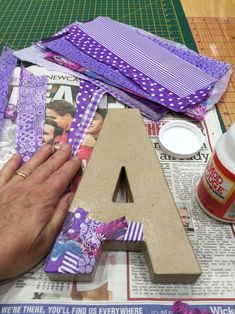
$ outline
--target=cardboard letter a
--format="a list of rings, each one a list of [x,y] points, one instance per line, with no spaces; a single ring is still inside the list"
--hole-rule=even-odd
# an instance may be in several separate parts
[[[152,144],[146,130],[141,116],[138,110],[130,109],[113,109],[108,112],[102,129],[87,168],[77,191],[70,210],[74,211],[77,207],[81,207],[88,211],[91,218],[99,221],[108,222],[124,216],[130,221],[144,223],[144,240],[139,242],[121,242],[115,241],[104,243],[103,250],[141,250],[145,253],[152,281],[162,283],[192,283],[200,276],[201,270],[181,221],[179,215]],[[132,196],[132,201],[125,203],[114,202],[113,197],[122,168],[125,170]]]

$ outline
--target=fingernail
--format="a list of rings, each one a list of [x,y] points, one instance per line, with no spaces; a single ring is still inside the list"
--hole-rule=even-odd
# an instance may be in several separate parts
[[[44,145],[39,149],[42,151],[50,151],[48,150],[52,151],[52,146],[48,144]]]
[[[66,143],[67,144],[62,144],[60,148],[60,150],[64,151],[69,150],[70,150],[71,147],[70,144]]]

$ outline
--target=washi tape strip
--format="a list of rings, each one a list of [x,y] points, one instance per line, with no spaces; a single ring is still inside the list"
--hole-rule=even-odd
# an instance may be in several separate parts
[[[16,134],[16,151],[21,154],[24,163],[38,150],[42,143],[43,133],[45,117],[45,110],[47,86],[47,76],[36,76],[22,67],[21,71],[19,91],[17,104],[18,108],[18,112]]]
[[[13,71],[14,70],[16,66],[17,60],[13,54],[13,51],[7,47],[4,47],[1,54],[0,59],[0,131],[1,131],[5,110],[8,101],[9,91],[9,86],[11,79]]]

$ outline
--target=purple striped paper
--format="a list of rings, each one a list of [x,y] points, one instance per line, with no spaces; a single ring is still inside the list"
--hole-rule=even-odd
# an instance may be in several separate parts
[[[130,222],[128,225],[128,227],[126,233],[124,237],[124,241],[142,241],[143,239],[143,225],[142,223]]]
[[[189,63],[195,66],[205,72],[212,77],[218,80],[231,68],[231,65],[221,61],[199,54],[195,51],[191,50],[187,47],[182,44],[158,36],[137,28],[134,28],[136,32],[152,41],[167,50],[171,53],[179,57]]]
[[[135,31],[122,24],[105,17],[99,17],[94,20],[80,25],[80,29],[93,39],[98,41],[102,45],[113,53],[144,74],[181,97],[187,96],[198,90],[206,87],[215,81],[211,76],[174,55],[173,55],[165,49],[146,39],[141,36]],[[76,29],[76,25],[68,30]],[[177,85],[171,84],[177,81]],[[181,72],[186,75],[182,77]]]
[[[51,42],[46,45],[47,48],[53,51],[62,55],[68,59],[83,66],[96,73],[100,76],[102,76],[117,85],[119,85],[124,89],[130,90],[137,94],[138,94],[144,97],[150,97],[147,92],[141,89],[135,82],[118,71],[116,71],[107,65],[96,60],[84,52],[85,51],[80,50],[69,41],[63,38],[59,39]],[[84,74],[88,75],[85,72]],[[96,78],[96,76],[93,77]]]
[[[78,262],[79,258],[76,254],[70,253],[72,252],[67,251],[64,256],[62,262],[61,266],[58,268],[58,272],[62,273],[66,273],[77,274],[79,271]]]
[[[161,81],[160,71],[158,71],[158,81],[154,80],[129,63],[124,59],[120,58],[116,52],[115,53],[108,49],[97,41],[92,38],[78,27],[76,25],[70,29],[70,34],[66,36],[66,39],[72,43],[80,50],[85,52],[95,60],[96,59],[104,64],[109,65],[110,69],[115,68],[117,73],[121,73],[130,78],[152,97],[156,101],[165,106],[176,111],[183,112],[188,107],[199,103],[208,98],[209,92],[213,86],[213,82],[202,89],[194,91],[194,89],[191,94],[185,94],[188,96],[181,97],[182,91],[188,91],[187,86],[188,84],[179,87],[180,79],[173,76],[170,79],[171,89],[162,84]],[[180,77],[186,75],[188,63],[177,57],[180,61],[185,63],[185,67],[181,67],[181,73],[179,73]],[[196,69],[195,72],[199,71],[205,73],[191,65],[188,65]],[[168,60],[167,63],[169,64],[175,60]],[[177,87],[178,91],[177,94],[173,86]],[[163,74],[163,78],[165,79],[165,74]],[[152,42],[153,45],[157,45]],[[212,80],[216,80],[212,78]]]

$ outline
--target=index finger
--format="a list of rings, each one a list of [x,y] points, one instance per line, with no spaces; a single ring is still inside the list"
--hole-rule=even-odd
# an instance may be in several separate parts
[[[81,165],[81,160],[77,157],[79,156],[75,156],[70,160],[68,161],[56,171],[42,184],[45,191],[49,191],[49,193],[51,193],[54,198],[59,200],[61,196],[65,191],[71,182],[74,177],[75,177],[79,170]]]

